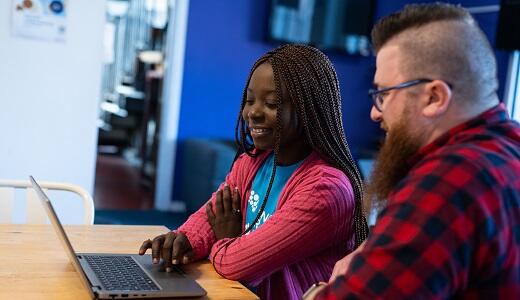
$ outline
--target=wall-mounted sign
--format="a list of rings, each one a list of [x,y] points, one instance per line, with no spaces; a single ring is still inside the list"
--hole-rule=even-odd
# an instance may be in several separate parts
[[[67,0],[12,0],[12,32],[13,36],[55,42],[64,42],[66,39],[66,18]]]

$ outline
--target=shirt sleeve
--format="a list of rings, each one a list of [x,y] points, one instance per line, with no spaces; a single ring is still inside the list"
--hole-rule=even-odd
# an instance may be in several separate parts
[[[346,274],[320,292],[317,299],[344,299],[351,298],[374,299],[405,299],[409,298],[424,299],[444,299],[452,297],[456,291],[468,284],[468,270],[471,262],[475,243],[475,225],[485,221],[476,204],[481,196],[489,194],[488,186],[475,177],[476,168],[469,163],[459,163],[460,159],[447,157],[442,160],[432,160],[424,164],[411,176],[400,183],[395,193],[390,195],[387,206],[382,212],[364,248],[353,258],[349,269]]]
[[[292,195],[288,195],[283,205],[261,226],[256,230],[233,241],[223,239],[214,244],[211,250],[210,258],[218,272],[229,279],[242,281],[255,286],[266,277],[285,266],[292,264],[346,239],[348,233],[344,230],[351,227],[354,204],[354,199],[350,184],[347,179],[324,175],[310,184],[300,183]]]

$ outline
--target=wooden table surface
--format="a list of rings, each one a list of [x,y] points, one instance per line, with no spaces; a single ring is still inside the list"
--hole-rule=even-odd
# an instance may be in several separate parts
[[[82,283],[79,276],[70,262],[51,225],[0,224],[0,299],[71,299],[76,300],[89,299],[89,295]],[[90,226],[73,225],[64,227],[76,252],[117,253],[137,253],[142,241],[167,232],[168,228],[161,226],[94,225]],[[183,268],[187,274],[196,280],[208,293],[204,299],[258,299],[258,297],[238,282],[227,280],[216,273],[208,260],[187,265]]]

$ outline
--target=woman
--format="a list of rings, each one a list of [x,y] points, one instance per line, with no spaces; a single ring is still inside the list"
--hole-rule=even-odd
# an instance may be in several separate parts
[[[328,280],[336,261],[353,251],[366,237],[366,223],[361,210],[362,181],[345,140],[341,114],[341,101],[337,76],[331,63],[325,55],[315,48],[301,45],[285,45],[266,53],[254,65],[247,81],[235,132],[239,150],[227,179],[206,205],[194,214],[177,230],[144,242],[140,250],[142,255],[150,248],[155,263],[162,257],[168,269],[172,263],[184,263],[209,257],[217,271],[226,278],[238,280],[254,288],[262,299],[298,299],[315,282]]]

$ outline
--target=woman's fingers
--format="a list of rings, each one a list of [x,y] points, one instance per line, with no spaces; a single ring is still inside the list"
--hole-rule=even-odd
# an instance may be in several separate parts
[[[232,195],[233,195],[232,199],[232,203],[233,213],[236,215],[241,215],[240,206],[241,208],[240,201],[240,195],[239,191],[237,187],[234,187]]]
[[[176,239],[174,240],[172,250],[172,258],[171,262],[174,264],[178,264],[184,261],[184,257],[187,253],[187,252],[192,250],[191,245],[185,235],[178,235]],[[167,268],[166,271],[172,271]],[[191,257],[193,256],[191,253]]]
[[[208,219],[208,221],[212,228],[215,224],[215,214],[213,212],[213,206],[211,202],[211,200],[206,206],[206,212]]]
[[[187,264],[193,261],[194,254],[192,250],[188,250],[184,255],[182,260],[182,264]]]
[[[215,207],[216,215],[220,215],[220,216],[224,214],[224,210],[222,200],[223,202],[223,193],[222,189],[218,189],[220,190],[217,190],[216,195]]]
[[[161,256],[163,259],[165,268],[167,268],[171,267],[172,263],[172,247],[176,238],[176,233],[172,232],[171,232],[167,234],[166,235],[161,252]]]
[[[165,236],[166,235],[160,235],[156,237],[155,237],[152,242],[152,260],[154,264],[159,263],[160,261],[162,246],[164,242]]]
[[[230,188],[226,183],[224,186],[222,193],[223,210],[225,214],[228,213],[232,212],[232,197],[231,193]]]
[[[144,255],[148,249],[152,248],[152,242],[149,238],[142,243],[142,244],[139,250],[139,255]]]
[[[147,249],[152,248],[152,255],[153,263],[155,264],[159,263],[162,257],[167,272],[172,272],[172,264],[177,264],[181,263],[186,264],[193,260],[194,254],[190,243],[187,237],[183,233],[169,232],[169,233],[157,236],[152,240],[149,239],[143,242],[138,253],[143,256]]]

